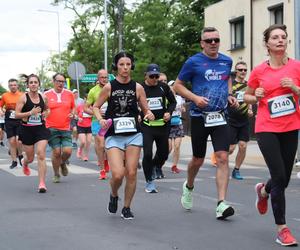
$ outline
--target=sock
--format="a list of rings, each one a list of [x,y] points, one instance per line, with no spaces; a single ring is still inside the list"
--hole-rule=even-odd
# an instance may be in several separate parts
[[[189,190],[193,190],[194,189],[194,185],[193,187],[188,187],[186,183],[186,188]]]

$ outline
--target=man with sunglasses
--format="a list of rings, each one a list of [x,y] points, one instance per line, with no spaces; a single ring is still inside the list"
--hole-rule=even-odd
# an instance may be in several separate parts
[[[143,119],[141,123],[141,127],[143,136],[143,149],[144,155],[142,163],[146,182],[145,191],[148,193],[156,193],[158,192],[154,183],[154,178],[164,178],[162,167],[167,159],[169,151],[168,146],[168,138],[170,130],[170,123],[171,115],[176,106],[176,99],[169,86],[162,82],[158,81],[160,74],[160,67],[156,64],[149,64],[145,73],[145,81],[141,84],[144,88],[146,95],[149,108],[155,117],[155,120],[151,121]],[[156,144],[156,153],[153,159],[153,144],[154,140]],[[145,116],[142,113],[142,118]]]
[[[238,152],[236,156],[235,162],[235,166],[232,172],[232,178],[239,180],[243,180],[239,170],[245,158],[246,153],[247,143],[249,140],[249,117],[253,117],[252,105],[245,103],[243,99],[245,91],[247,87],[247,81],[245,80],[247,73],[247,64],[243,61],[239,61],[235,66],[235,78],[232,84],[232,91],[233,95],[239,103],[239,108],[228,107],[228,122],[230,130],[230,147],[229,154],[233,153],[238,143]]]
[[[224,219],[234,214],[234,209],[225,202],[229,179],[228,153],[229,149],[229,134],[228,125],[226,119],[226,114],[227,104],[237,106],[238,102],[232,95],[232,89],[230,75],[232,64],[232,59],[219,52],[220,40],[219,33],[215,27],[207,27],[202,30],[200,44],[203,50],[188,59],[183,66],[174,85],[174,89],[178,94],[187,99],[192,101],[190,109],[191,123],[191,136],[193,156],[188,165],[187,178],[183,185],[183,193],[181,199],[181,204],[185,209],[189,210],[193,207],[192,194],[194,186],[194,180],[200,168],[203,164],[206,152],[207,143],[207,139],[210,134],[217,159],[216,181],[218,197],[216,212],[217,219]],[[192,82],[192,87],[191,92],[185,85],[188,82]]]

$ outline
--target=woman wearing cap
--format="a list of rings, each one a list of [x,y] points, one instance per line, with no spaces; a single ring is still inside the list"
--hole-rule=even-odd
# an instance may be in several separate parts
[[[143,140],[139,125],[138,118],[139,113],[138,104],[144,113],[146,119],[153,120],[154,116],[148,107],[144,91],[141,85],[131,79],[131,72],[134,68],[134,60],[133,56],[125,52],[120,52],[114,58],[113,69],[117,71],[116,79],[105,85],[102,90],[97,101],[94,103],[93,110],[96,117],[103,129],[108,129],[105,136],[105,146],[109,163],[111,168],[112,176],[110,181],[111,189],[110,199],[108,207],[109,214],[116,214],[118,207],[118,191],[125,176],[126,179],[124,205],[120,215],[125,219],[133,219],[134,217],[130,207],[136,188],[137,167]],[[107,101],[108,103],[107,109],[105,113],[105,119],[101,116],[100,107]],[[108,128],[108,118],[113,120],[112,126]]]
[[[172,114],[171,121],[171,127],[169,137],[169,152],[170,154],[173,148],[173,163],[171,169],[172,172],[178,174],[180,171],[177,166],[179,160],[180,152],[180,148],[182,139],[184,136],[184,131],[182,121],[182,112],[185,112],[185,108],[184,105],[185,101],[184,100],[181,96],[177,95],[176,94],[172,87],[175,82],[176,81],[172,80],[168,82],[168,84],[175,95],[176,101],[176,107]]]

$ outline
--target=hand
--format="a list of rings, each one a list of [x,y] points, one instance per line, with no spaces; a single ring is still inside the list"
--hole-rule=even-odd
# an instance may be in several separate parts
[[[50,109],[46,109],[48,110],[44,110],[44,112],[42,114],[43,117],[46,118],[48,117],[50,113]]]
[[[280,81],[280,85],[285,88],[289,88],[294,91],[296,89],[297,89],[296,85],[294,83],[293,79],[286,77],[284,79],[283,77]]]
[[[149,109],[143,119],[146,120],[148,120],[153,121],[155,118],[154,114],[153,114]]]
[[[258,87],[257,89],[256,87],[254,94],[258,101],[262,99],[265,95],[265,91],[263,87]]]
[[[254,114],[252,109],[248,109],[248,117],[253,117]]]
[[[193,101],[198,107],[203,108],[208,105],[209,99],[205,97],[199,96],[197,96]]]
[[[101,128],[106,129],[108,128],[108,123],[106,119],[101,119],[99,122],[101,126]]]
[[[31,115],[36,115],[40,113],[41,113],[41,107],[37,106],[39,107],[34,106],[34,107],[30,112]]]
[[[239,106],[239,104],[236,98],[232,96],[228,96],[228,101],[231,107],[236,108],[240,107]]]
[[[171,116],[169,112],[165,112],[167,113],[164,113],[163,118],[164,122],[168,122],[171,118]]]

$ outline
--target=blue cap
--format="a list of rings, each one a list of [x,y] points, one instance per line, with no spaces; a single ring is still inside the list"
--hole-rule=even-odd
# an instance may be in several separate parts
[[[160,73],[160,69],[158,65],[156,64],[149,64],[147,67],[146,73],[149,75],[159,75]]]

